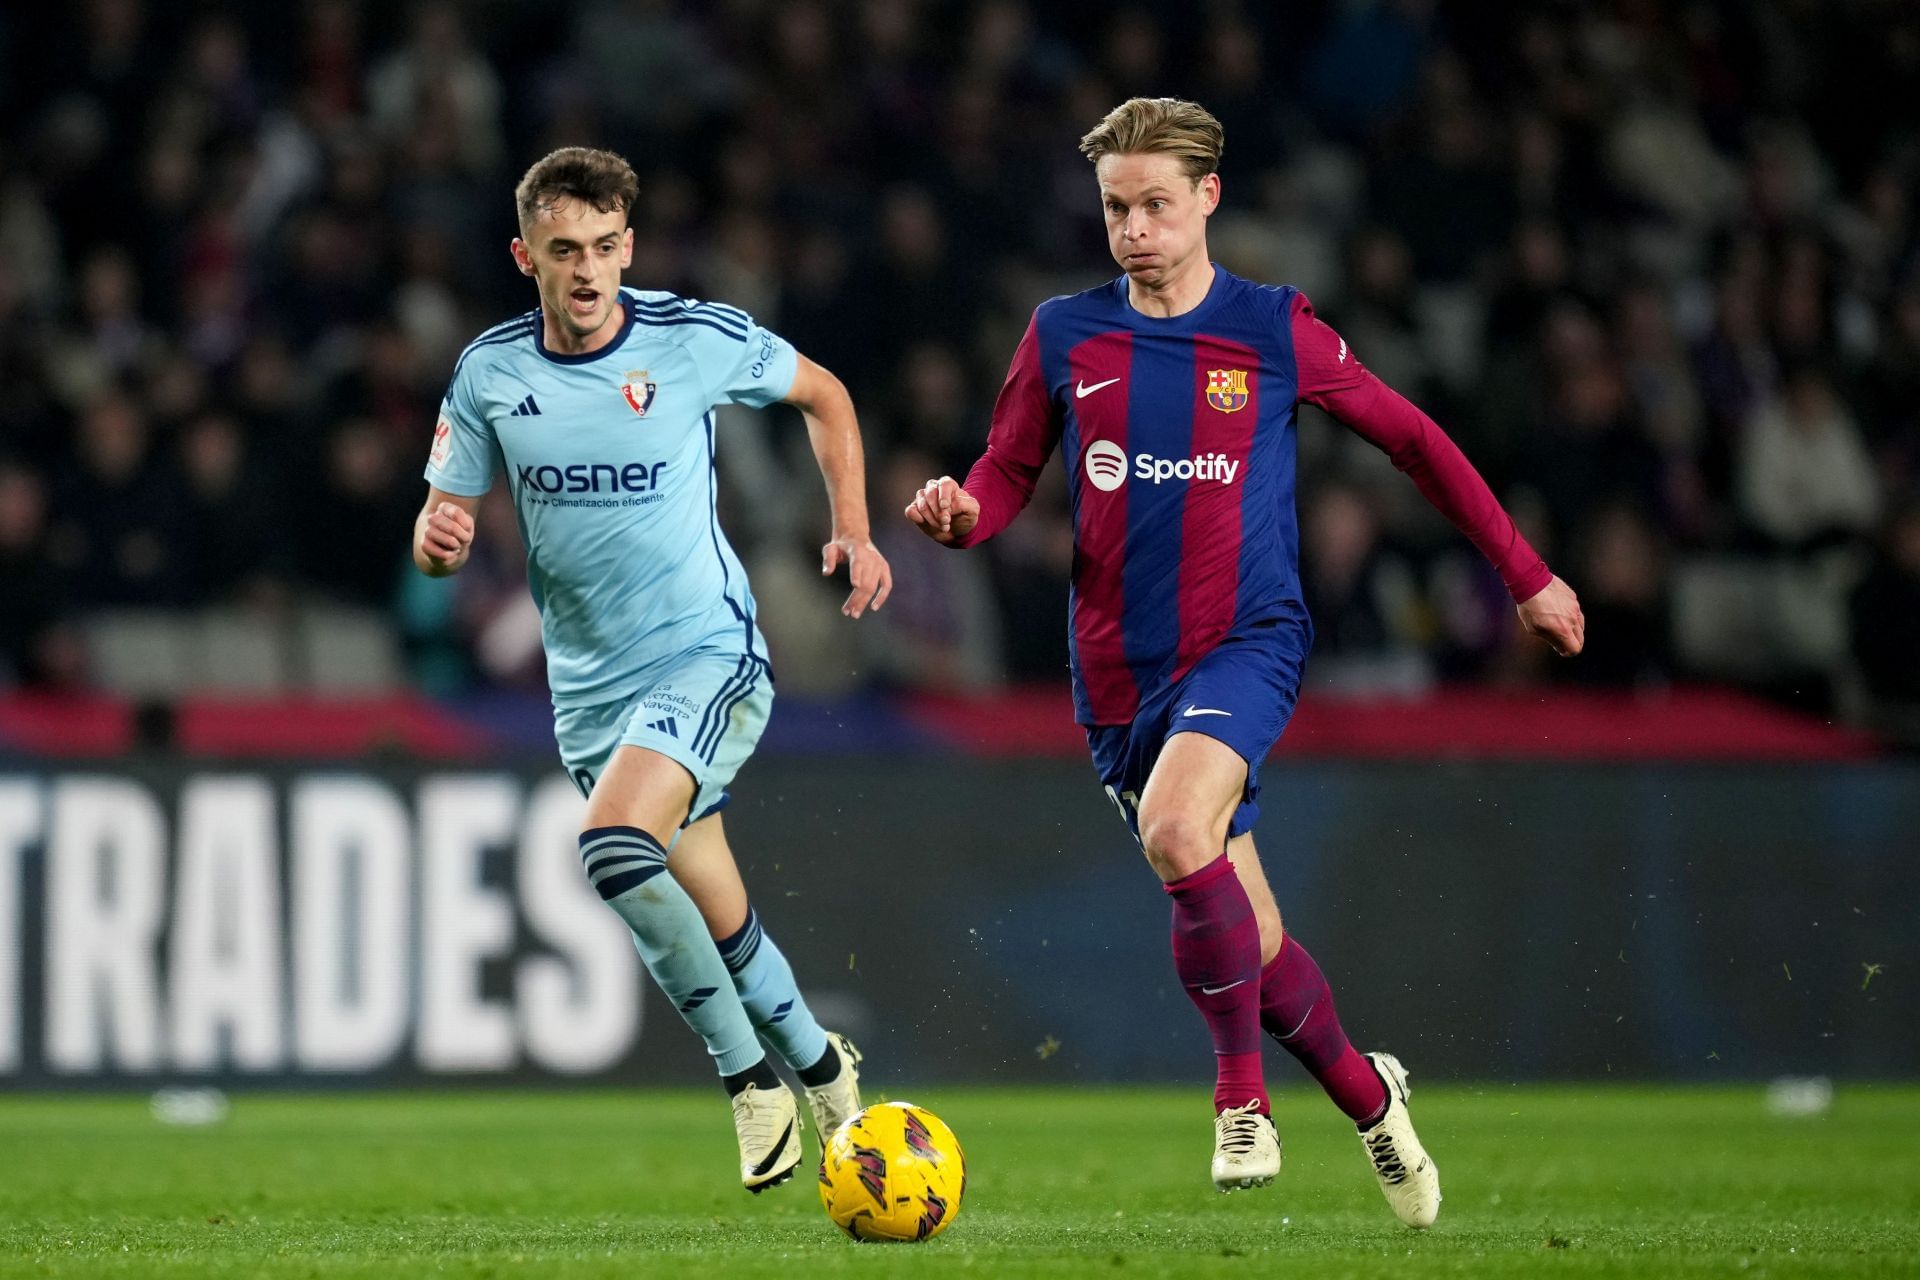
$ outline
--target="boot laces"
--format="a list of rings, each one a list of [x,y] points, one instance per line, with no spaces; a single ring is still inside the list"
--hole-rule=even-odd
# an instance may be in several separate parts
[[[1384,1125],[1381,1130],[1366,1136],[1364,1142],[1371,1160],[1381,1180],[1390,1185],[1397,1186],[1407,1178],[1407,1171],[1390,1134],[1384,1131]]]
[[[1260,1124],[1265,1119],[1251,1103],[1241,1108],[1228,1108],[1220,1113],[1217,1121],[1219,1129],[1218,1147],[1223,1154],[1239,1157],[1251,1154],[1257,1146],[1262,1135]]]

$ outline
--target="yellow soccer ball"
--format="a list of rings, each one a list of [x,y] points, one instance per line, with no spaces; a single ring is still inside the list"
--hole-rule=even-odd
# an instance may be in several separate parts
[[[906,1102],[888,1102],[866,1107],[826,1139],[819,1177],[820,1199],[830,1219],[857,1242],[914,1242],[928,1240],[948,1227],[959,1212],[966,1181],[965,1155],[950,1128],[930,1112]]]

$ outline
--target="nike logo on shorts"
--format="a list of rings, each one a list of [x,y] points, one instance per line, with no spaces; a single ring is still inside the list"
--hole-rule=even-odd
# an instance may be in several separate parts
[[[1207,995],[1220,994],[1243,984],[1247,979],[1241,979],[1223,986],[1215,987],[1202,986],[1201,993]]]
[[[1116,377],[1088,386],[1082,378],[1076,387],[1076,398],[1083,398],[1120,380]]]
[[[1224,710],[1207,708],[1200,708],[1191,704],[1182,714],[1182,718],[1188,718],[1205,715],[1231,716],[1232,712]]]

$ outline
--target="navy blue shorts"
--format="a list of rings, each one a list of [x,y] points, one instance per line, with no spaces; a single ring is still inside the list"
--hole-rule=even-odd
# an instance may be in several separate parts
[[[1138,800],[1167,740],[1176,733],[1199,732],[1226,744],[1245,760],[1249,769],[1244,794],[1229,823],[1229,838],[1249,832],[1258,818],[1259,768],[1285,728],[1294,710],[1311,634],[1302,623],[1284,617],[1273,622],[1253,625],[1226,637],[1182,678],[1146,696],[1130,725],[1086,726],[1094,767],[1103,785],[1138,839]]]

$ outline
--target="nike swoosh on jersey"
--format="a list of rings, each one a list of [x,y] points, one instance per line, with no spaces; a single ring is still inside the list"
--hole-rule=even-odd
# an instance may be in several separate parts
[[[1247,979],[1241,979],[1223,986],[1215,987],[1202,986],[1201,990],[1203,994],[1209,995],[1222,993],[1243,984]]]
[[[1199,708],[1191,704],[1182,714],[1183,718],[1188,718],[1205,715],[1232,716],[1231,712],[1226,710],[1203,708]]]
[[[1120,378],[1116,377],[1088,386],[1083,379],[1076,385],[1076,398],[1083,398],[1101,389],[1118,382]]]

